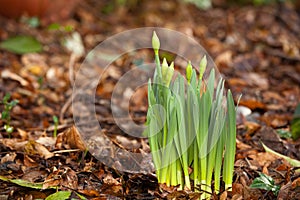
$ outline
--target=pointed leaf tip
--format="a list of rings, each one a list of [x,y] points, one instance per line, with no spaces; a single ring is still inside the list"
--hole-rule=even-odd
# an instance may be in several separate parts
[[[158,54],[158,51],[160,47],[160,42],[158,37],[155,31],[153,31],[152,42],[152,46],[156,54]]]
[[[204,73],[206,69],[207,64],[207,60],[206,55],[204,55],[200,62],[199,67],[200,65],[199,74],[199,79],[202,80]]]

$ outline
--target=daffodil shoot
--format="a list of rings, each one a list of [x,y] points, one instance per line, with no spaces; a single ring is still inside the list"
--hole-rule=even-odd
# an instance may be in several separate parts
[[[224,80],[220,77],[215,88],[215,72],[212,68],[206,81],[203,78],[208,63],[205,54],[199,63],[198,76],[190,61],[186,68],[186,76],[178,74],[172,82],[174,71],[174,62],[168,64],[165,58],[161,64],[159,55],[160,41],[155,31],[152,38],[152,44],[155,56],[156,67],[153,79],[148,81],[148,100],[147,125],[146,134],[147,134],[158,181],[160,183],[164,183],[168,186],[178,186],[178,189],[185,189],[203,192],[200,199],[208,199],[213,192],[219,193],[221,186],[221,181],[223,181],[225,186],[224,190],[231,190],[233,175],[236,146],[236,110],[230,89],[225,93]]]

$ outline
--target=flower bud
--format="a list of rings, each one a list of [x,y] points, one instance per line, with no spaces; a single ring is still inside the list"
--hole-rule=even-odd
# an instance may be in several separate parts
[[[165,78],[165,82],[166,86],[169,86],[171,82],[174,72],[174,62],[172,62],[168,68],[167,74]]]
[[[187,66],[186,69],[186,78],[188,82],[189,84],[192,76],[192,73],[193,69],[192,68],[191,61],[189,61]]]
[[[162,75],[163,79],[165,79],[167,75],[168,69],[168,64],[166,60],[166,58],[164,58],[161,66]]]
[[[200,63],[199,67],[200,65],[199,72],[199,80],[202,80],[204,73],[206,69],[207,63],[206,55],[204,55],[200,62]]]
[[[153,31],[152,44],[153,50],[154,48],[155,55],[158,55],[158,51],[160,47],[160,42],[158,37],[155,31]]]

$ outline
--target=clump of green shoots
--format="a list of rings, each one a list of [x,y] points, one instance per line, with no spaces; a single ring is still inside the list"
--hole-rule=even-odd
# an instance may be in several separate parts
[[[229,89],[226,96],[224,96],[224,80],[221,78],[218,82],[216,89],[214,88],[215,78],[215,73],[214,69],[211,70],[207,82],[203,78],[207,63],[206,55],[203,57],[199,65],[199,75],[189,62],[186,69],[186,85],[185,79],[182,75],[178,74],[173,82],[171,81],[174,73],[174,63],[168,64],[165,58],[161,64],[159,54],[160,42],[155,32],[153,33],[152,44],[154,50],[156,67],[153,79],[148,81],[148,102],[149,106],[147,116],[147,126],[146,133],[149,139],[149,143],[156,172],[159,183],[164,183],[168,186],[179,186],[179,189],[192,189],[192,179],[195,191],[205,191],[201,196],[201,200],[209,197],[212,192],[212,182],[214,182],[214,190],[217,194],[220,190],[220,181],[221,177],[225,184],[225,189],[230,190],[232,186],[233,173],[236,143],[236,112],[233,98]]]
[[[11,120],[11,116],[10,114],[13,107],[17,105],[18,101],[19,100],[15,100],[9,101],[11,97],[11,96],[8,92],[3,98],[1,102],[4,106],[4,109],[1,114],[1,118],[5,123],[4,128],[6,132],[10,135],[13,131],[14,129],[10,124]]]

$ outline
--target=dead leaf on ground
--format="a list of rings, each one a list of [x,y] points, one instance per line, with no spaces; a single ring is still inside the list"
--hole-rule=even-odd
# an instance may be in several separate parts
[[[63,147],[67,149],[79,149],[83,151],[87,150],[86,149],[85,145],[81,138],[80,134],[77,129],[76,126],[73,125],[72,127],[61,133],[57,136],[57,138],[55,146],[60,149]]]
[[[46,159],[50,158],[54,156],[54,154],[49,151],[46,147],[39,143],[35,141],[31,140],[27,142],[25,146],[25,152],[32,155],[39,155],[44,158]]]
[[[45,136],[47,137],[38,137],[40,138],[35,141],[38,142],[38,143],[47,147],[53,148],[56,142],[56,138],[52,137],[51,137]]]
[[[74,190],[77,190],[78,186],[78,178],[76,172],[71,169],[72,168],[66,167],[61,167],[63,168],[59,169],[54,168],[52,172],[45,180],[43,184],[43,189],[46,189],[52,187],[60,186]]]
[[[251,164],[257,167],[265,167],[263,166],[268,167],[271,163],[272,162],[273,162],[278,159],[278,156],[276,156],[273,154],[266,152],[260,152],[260,153],[249,155],[247,156],[253,160],[250,160]]]
[[[23,159],[24,166],[29,167],[34,167],[38,166],[38,163],[27,155],[24,155],[24,161]]]
[[[264,110],[266,109],[266,105],[262,102],[258,100],[254,99],[244,99],[242,98],[239,103],[239,104],[247,107],[251,109],[252,110],[258,109],[262,109]]]
[[[6,155],[1,158],[1,162],[0,163],[2,164],[8,162],[13,162],[15,159],[17,155],[16,153],[12,152],[11,153],[7,153]]]
[[[3,138],[5,139],[0,139],[0,143],[1,143],[5,146],[11,148],[9,149],[19,151],[23,152],[24,150],[24,148],[28,141],[23,141],[23,139],[11,138],[13,139]]]

